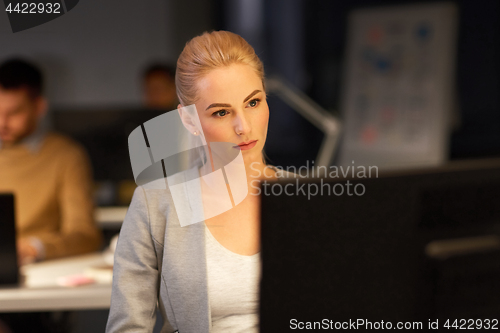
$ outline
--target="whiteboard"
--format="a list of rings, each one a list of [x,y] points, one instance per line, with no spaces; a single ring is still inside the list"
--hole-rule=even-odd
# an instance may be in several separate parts
[[[456,6],[450,3],[440,3],[361,9],[352,12],[349,17],[348,34],[341,109],[344,123],[344,135],[339,158],[339,165],[366,165],[377,166],[381,169],[392,169],[439,165],[447,160],[453,100],[458,13]]]

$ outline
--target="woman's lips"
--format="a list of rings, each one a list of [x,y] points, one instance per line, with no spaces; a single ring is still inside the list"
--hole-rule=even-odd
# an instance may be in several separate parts
[[[258,140],[254,140],[252,141],[240,143],[238,146],[234,146],[234,148],[238,147],[242,150],[248,150],[253,148],[256,144]]]

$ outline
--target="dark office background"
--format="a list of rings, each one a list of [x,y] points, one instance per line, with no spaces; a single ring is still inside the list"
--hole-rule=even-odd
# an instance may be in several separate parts
[[[310,97],[332,113],[338,114],[340,103],[340,91],[347,32],[347,13],[356,8],[422,3],[435,3],[439,1],[427,1],[387,0],[382,1],[364,0],[340,1],[308,0],[270,0],[264,2],[264,23],[260,35],[262,39],[257,46],[261,48],[259,54],[264,61],[267,73],[277,73],[305,91]],[[456,74],[456,88],[459,123],[452,133],[449,159],[459,159],[500,156],[500,79],[500,2],[496,0],[456,0],[459,10],[459,26]],[[267,153],[279,165],[302,165],[304,161],[314,159],[317,150],[310,150],[313,146],[318,147],[321,134],[300,117],[286,111],[278,110],[281,116],[272,117],[270,127],[277,130],[271,133]],[[215,0],[214,29],[227,29],[231,25],[230,0]],[[289,152],[280,148],[285,140],[308,143],[294,145],[295,152],[290,158]],[[287,122],[287,127],[281,127],[282,122]],[[279,108],[287,109],[277,102]],[[299,53],[290,54],[291,50]],[[282,120],[289,117],[293,120]]]
[[[264,63],[267,75],[277,74],[304,92],[328,111],[340,117],[341,88],[347,30],[347,14],[355,8],[434,2],[438,1],[372,0],[334,1],[316,0],[268,0],[264,1],[202,0],[151,2],[140,3],[130,0],[108,1],[97,8],[89,3],[82,3],[69,14],[39,27],[17,34],[14,40],[5,23],[0,21],[0,44],[13,46],[0,49],[0,59],[17,54],[28,57],[41,64],[47,75],[49,97],[54,110],[71,112],[77,110],[112,110],[140,108],[140,94],[139,73],[148,61],[164,60],[174,63],[187,40],[207,30],[227,29],[240,34],[252,44]],[[499,100],[500,44],[500,2],[496,0],[454,0],[459,9],[459,27],[456,70],[456,89],[457,109],[460,119],[452,134],[449,150],[449,159],[459,159],[500,156],[500,104]],[[315,159],[322,139],[322,133],[274,96],[269,95],[271,115],[266,152],[272,164],[283,166],[294,165],[299,166]],[[99,126],[99,117],[89,119],[88,127]],[[118,166],[129,169],[129,164]]]

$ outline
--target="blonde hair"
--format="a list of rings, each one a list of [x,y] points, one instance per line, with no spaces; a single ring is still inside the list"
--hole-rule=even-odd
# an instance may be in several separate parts
[[[247,41],[237,34],[227,31],[214,31],[210,32],[205,32],[201,35],[194,38],[187,42],[183,50],[178,59],[175,80],[176,90],[179,101],[184,107],[193,104],[197,101],[197,88],[196,83],[205,75],[212,70],[234,64],[245,64],[251,66],[260,78],[265,89],[263,64],[256,54],[253,48]]]

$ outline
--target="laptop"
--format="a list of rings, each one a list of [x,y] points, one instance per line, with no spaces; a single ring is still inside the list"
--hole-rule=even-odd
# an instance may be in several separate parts
[[[16,241],[15,212],[14,195],[10,193],[0,193],[0,286],[13,285],[19,285],[19,269],[17,260]]]
[[[260,332],[286,332],[298,329],[381,329],[388,321],[394,330],[398,322],[423,324],[422,328],[411,326],[410,330],[428,329],[429,321],[439,320],[441,326],[449,319],[470,318],[495,320],[500,310],[500,160],[479,165],[467,165],[387,175],[369,179],[291,179],[279,181],[273,186],[262,187],[261,236],[262,278],[260,287]],[[326,195],[328,186],[340,194],[343,187],[344,195]],[[323,186],[323,195],[307,195],[315,192],[315,186]]]

